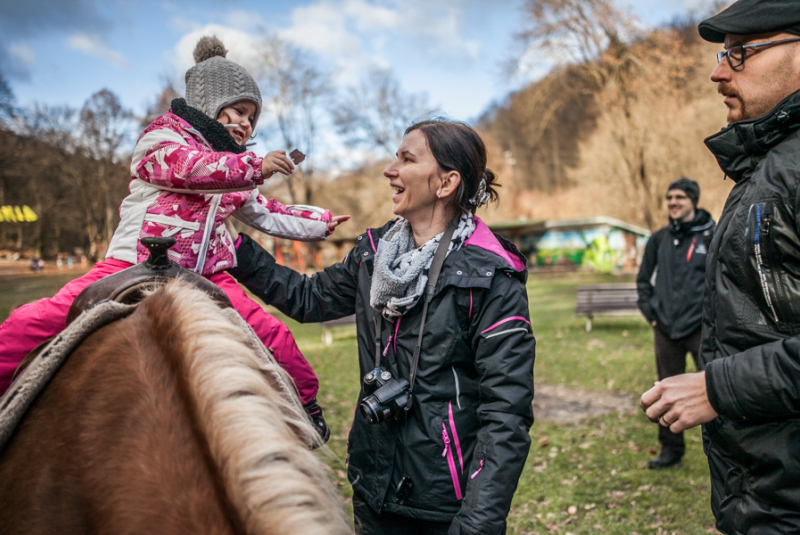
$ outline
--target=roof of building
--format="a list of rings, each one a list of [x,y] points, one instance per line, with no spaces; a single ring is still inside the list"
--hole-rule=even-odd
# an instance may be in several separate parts
[[[647,229],[609,216],[596,216],[592,217],[572,219],[550,220],[536,221],[526,220],[510,221],[488,225],[491,230],[497,232],[511,232],[515,234],[544,234],[549,231],[578,231],[601,226],[608,226],[620,229],[643,236],[650,236],[651,232]]]

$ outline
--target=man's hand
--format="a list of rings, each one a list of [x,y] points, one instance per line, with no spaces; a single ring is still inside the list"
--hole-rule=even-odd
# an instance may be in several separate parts
[[[270,151],[265,155],[262,161],[262,176],[265,180],[277,172],[279,172],[287,176],[292,174],[294,170],[294,165],[283,150]]]
[[[696,373],[691,373],[674,376],[655,383],[654,387],[646,392],[641,396],[640,405],[650,421],[669,428],[671,432],[677,433],[692,427],[709,422],[715,419],[718,415],[709,402],[706,389],[705,371]]]
[[[327,233],[329,235],[335,230],[338,225],[350,219],[352,217],[349,215],[342,215],[340,216],[333,216],[331,220],[328,224]]]

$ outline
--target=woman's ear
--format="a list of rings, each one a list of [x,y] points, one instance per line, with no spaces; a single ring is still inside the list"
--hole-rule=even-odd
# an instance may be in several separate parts
[[[461,180],[460,173],[457,171],[448,171],[441,176],[441,183],[439,191],[437,195],[438,198],[447,197],[454,193],[457,189]]]

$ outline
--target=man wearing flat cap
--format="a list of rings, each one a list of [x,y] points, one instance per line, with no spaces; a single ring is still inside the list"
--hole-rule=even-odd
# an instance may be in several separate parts
[[[700,35],[706,40],[725,44],[711,78],[724,98],[729,126],[704,141],[727,176],[734,182],[708,253],[700,362],[702,372],[667,378],[642,395],[641,403],[649,418],[677,432],[702,423],[704,447],[708,457],[712,484],[711,505],[720,531],[727,534],[787,534],[800,532],[800,0],[740,0],[699,25]]]
[[[653,328],[657,372],[659,380],[685,373],[687,352],[691,354],[696,366],[700,347],[706,256],[716,225],[708,212],[697,207],[701,191],[696,181],[681,177],[668,186],[666,200],[669,216],[669,225],[653,233],[647,244],[637,278],[638,306]],[[649,469],[664,469],[680,465],[685,451],[683,431],[674,433],[664,426],[659,426],[658,438],[661,446],[660,454],[648,463]]]

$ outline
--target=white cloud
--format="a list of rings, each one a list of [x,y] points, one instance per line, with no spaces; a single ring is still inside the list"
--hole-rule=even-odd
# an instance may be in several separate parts
[[[68,38],[68,45],[71,49],[79,51],[96,58],[102,59],[107,61],[118,68],[125,68],[128,64],[127,59],[120,53],[112,49],[97,36],[93,36],[83,33],[76,33]]]
[[[216,24],[207,24],[207,25],[193,29],[181,37],[175,47],[175,53],[174,66],[177,71],[183,73],[195,64],[193,52],[198,41],[204,36],[214,35],[220,39],[228,51],[227,58],[241,65],[251,72],[258,63],[259,55],[258,36],[227,26]]]
[[[387,55],[396,50],[411,49],[437,59],[474,62],[480,59],[482,48],[480,42],[465,35],[464,12],[465,0],[395,0],[379,3],[374,0],[317,0],[309,5],[295,8],[291,14],[291,26],[278,30],[280,36],[298,46],[311,50],[334,66],[334,78],[340,83],[354,83],[363,72],[376,65],[385,67],[390,64]]]
[[[266,27],[266,24],[259,14],[251,11],[235,10],[227,13],[223,18],[226,25],[244,30],[252,30]]]
[[[365,0],[344,0],[342,7],[342,11],[349,17],[355,21],[356,28],[360,31],[373,32],[396,28],[400,22],[401,16],[399,12],[385,7],[380,7],[372,5]]]
[[[292,26],[277,31],[281,37],[297,46],[310,50],[318,55],[324,60],[326,69],[333,73],[334,78],[341,83],[352,83],[377,59],[364,48],[362,41],[350,27],[350,21],[340,4],[335,4],[324,0],[314,5],[296,8],[291,14]]]
[[[34,52],[27,45],[22,44],[18,45],[10,45],[8,48],[11,57],[19,63],[27,65],[34,63],[36,57]]]

